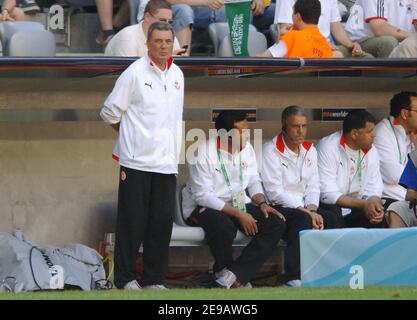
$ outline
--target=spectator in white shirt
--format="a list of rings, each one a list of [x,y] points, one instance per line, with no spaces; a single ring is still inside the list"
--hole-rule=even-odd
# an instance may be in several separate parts
[[[404,200],[406,193],[406,189],[399,184],[399,180],[407,162],[407,155],[414,150],[417,143],[417,92],[401,92],[394,95],[390,102],[390,115],[378,123],[375,129],[376,137],[373,145],[377,148],[380,159],[380,164],[382,179],[384,184],[383,195],[385,202],[384,207],[388,207],[393,202],[400,200]]]
[[[322,35],[331,43],[334,52],[334,56],[337,57],[351,56],[355,57],[370,56],[363,52],[361,46],[356,42],[351,40],[341,23],[341,18],[337,2],[337,0],[320,0],[322,11],[319,21],[318,26]],[[283,34],[292,29],[292,17],[295,0],[279,0],[276,5],[274,23],[278,25],[278,29],[282,35]],[[341,45],[336,47],[336,43]]]
[[[249,141],[245,140],[248,123],[246,119],[246,113],[238,110],[227,110],[220,113],[216,120],[215,124],[218,134],[216,138],[210,139],[199,145],[197,158],[195,163],[189,163],[189,179],[186,186],[183,190],[183,212],[188,224],[204,228],[207,242],[215,259],[213,270],[215,274],[215,285],[226,288],[233,288],[249,286],[249,282],[272,253],[285,231],[285,218],[277,211],[268,205],[262,189],[258,173],[255,152]],[[234,261],[232,244],[239,229],[252,238],[239,257]],[[250,197],[245,193],[246,189]]]
[[[364,50],[376,57],[400,57],[407,58],[417,57],[416,53],[417,49],[417,38],[416,31],[414,26],[417,21],[417,3],[413,0],[357,0],[351,9],[349,18],[346,24],[346,29],[353,41],[358,41]],[[399,42],[402,45],[398,46]]]
[[[370,228],[387,226],[384,214],[384,209],[381,197],[383,188],[382,178],[380,173],[378,152],[372,145],[375,135],[374,131],[375,119],[368,111],[359,109],[349,113],[343,122],[343,129],[324,138],[318,144],[319,169],[321,193],[320,200],[320,207],[326,208],[343,215],[344,227],[361,227]]]
[[[141,57],[147,54],[146,36],[150,25],[155,22],[162,21],[172,24],[173,22],[173,13],[171,4],[164,0],[150,0],[145,7],[144,20],[136,24],[124,28],[115,35],[113,37],[106,46],[105,55],[110,56]],[[182,50],[176,37],[174,39],[173,55],[184,55],[187,50]]]

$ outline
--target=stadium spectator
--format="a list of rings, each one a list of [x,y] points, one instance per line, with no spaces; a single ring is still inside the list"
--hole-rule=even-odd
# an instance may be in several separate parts
[[[191,49],[192,25],[194,20],[194,16],[193,9],[188,4],[187,0],[174,1],[176,0],[167,0],[172,5],[173,21],[173,28],[176,36],[181,47],[187,49],[186,54],[189,55]],[[137,19],[139,22],[144,19],[144,12],[147,4],[150,0],[141,0],[139,4]]]
[[[318,162],[321,192],[320,201],[320,207],[342,214],[345,227],[363,227],[367,228],[386,227],[386,222],[384,218],[384,209],[381,198],[383,187],[379,164],[379,158],[377,150],[372,145],[375,135],[374,131],[375,119],[368,111],[358,109],[350,112],[343,122],[343,130],[334,133],[320,140],[318,147]]]
[[[268,258],[284,233],[285,229],[284,216],[268,205],[264,196],[258,173],[255,152],[249,141],[245,139],[248,126],[245,112],[237,110],[227,110],[220,113],[215,122],[218,135],[198,145],[198,156],[194,163],[189,163],[189,179],[186,186],[183,190],[183,210],[187,223],[204,229],[207,242],[215,259],[213,270],[215,274],[215,282],[218,286],[226,288],[250,287],[249,282]],[[234,262],[232,245],[238,229],[253,238]],[[246,189],[251,198],[245,194]]]
[[[96,43],[104,47],[105,47],[114,35],[116,33],[126,25],[129,23],[129,6],[127,0],[54,0],[59,4],[63,6],[68,6],[76,8],[92,7],[96,6],[100,24],[100,30],[96,38]],[[117,13],[113,16],[113,11],[115,2],[119,7]]]
[[[256,55],[258,57],[267,57],[310,58],[330,58],[334,57],[331,46],[324,36],[320,32],[317,25],[321,12],[321,5],[319,0],[297,0],[294,5],[294,12],[292,16],[294,29],[289,31],[282,35],[278,41],[264,52]]]
[[[392,54],[395,54],[390,57],[417,57],[415,56],[407,56],[407,50],[401,50],[395,53],[392,51],[401,42],[407,40],[405,45],[417,48],[417,36],[410,37],[416,30],[412,23],[417,23],[417,10],[415,0],[357,0],[353,7],[346,25],[346,29],[352,40],[359,42],[364,50],[376,57],[388,57]],[[413,49],[415,54],[417,49]]]
[[[115,15],[113,16],[113,0],[95,0],[96,4],[101,27],[101,31],[96,38],[96,42],[101,45],[105,47],[114,35],[121,29],[129,22],[129,6],[127,0],[122,0],[120,7]]]
[[[399,184],[400,177],[405,167],[407,159],[407,154],[416,148],[417,144],[417,92],[401,92],[394,95],[390,102],[390,115],[378,123],[375,128],[376,137],[374,143],[380,158],[380,166],[382,179],[384,184],[383,195],[385,202],[384,207],[387,208],[392,202],[405,199],[406,190]]]
[[[224,4],[225,4],[225,0],[215,0],[212,5],[206,6],[194,5],[194,12],[195,18],[194,23],[194,27],[201,29],[206,29],[210,23],[217,22],[227,22],[226,12]],[[252,0],[252,23],[259,31],[264,33],[268,31],[269,27],[273,22],[273,17],[275,9],[275,5],[269,0]]]
[[[39,12],[40,12],[40,8],[36,2],[37,1],[31,0],[17,0],[18,5],[25,14],[33,14]]]
[[[336,228],[340,226],[340,222],[334,213],[319,208],[320,188],[320,182],[318,168],[317,150],[313,144],[305,140],[307,135],[308,122],[306,114],[303,108],[296,106],[291,106],[284,109],[282,113],[282,132],[264,145],[262,151],[262,156],[258,159],[262,162],[259,164],[261,179],[268,199],[272,204],[282,206],[286,208],[296,209],[294,215],[295,217],[298,212],[310,218],[312,223],[311,227],[315,229],[332,228]],[[289,224],[290,218],[282,211],[287,220],[287,225]]]
[[[164,275],[168,266],[168,254],[173,222],[173,214],[175,206],[176,179],[180,147],[177,142],[177,134],[181,132],[184,92],[184,79],[182,71],[172,62],[172,54],[174,35],[172,27],[167,22],[156,22],[149,27],[147,38],[148,55],[139,59],[128,67],[118,79],[113,90],[106,100],[100,114],[103,120],[119,132],[118,142],[120,171],[118,205],[116,229],[114,282],[117,288],[129,290],[139,290],[143,287],[154,289],[164,289]],[[143,261],[144,267],[141,286],[136,280],[136,257],[143,242]]]
[[[109,42],[105,50],[105,55],[114,56],[126,56],[128,57],[137,56],[141,57],[147,54],[146,35],[151,24],[158,21],[164,21],[171,24],[172,22],[172,12],[171,5],[165,0],[150,0],[147,4],[145,10],[144,19],[140,23],[126,27],[116,34]],[[185,54],[186,51],[181,49],[177,39],[175,37],[174,42],[174,55]]]
[[[25,14],[21,9],[16,6],[16,1],[14,0],[5,0],[0,2],[1,4],[1,8],[0,21],[13,21],[24,20],[25,18]]]
[[[363,52],[361,47],[358,43],[351,40],[341,23],[341,18],[337,2],[337,0],[320,0],[321,6],[321,14],[318,23],[318,27],[321,33],[330,43],[335,57],[348,57],[350,56],[355,57],[370,56]],[[281,35],[291,30],[293,21],[292,22],[293,5],[295,4],[295,0],[281,0],[277,2],[274,23],[277,24]],[[336,47],[335,42],[341,45]]]
[[[387,218],[390,228],[413,227],[417,226],[417,212],[416,208],[417,202],[417,171],[416,167],[417,161],[417,151],[413,151],[408,156],[408,161],[400,178],[400,185],[406,188],[406,193],[405,200],[394,202],[388,207],[387,214]]]
[[[266,196],[276,210],[282,213],[286,219],[286,233],[284,237],[287,243],[285,251],[285,269],[288,279],[287,286],[301,287],[300,274],[300,246],[299,231],[307,229],[339,228],[336,214],[319,208],[320,186],[317,159],[317,152],[312,143],[305,141],[307,130],[307,118],[304,110],[297,106],[291,106],[284,109],[282,116],[282,132],[264,145],[262,149],[262,155],[258,157],[260,174]]]

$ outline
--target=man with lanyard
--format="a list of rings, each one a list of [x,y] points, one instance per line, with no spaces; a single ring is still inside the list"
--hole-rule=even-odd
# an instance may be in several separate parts
[[[215,260],[213,270],[215,274],[215,285],[226,288],[250,287],[249,282],[272,253],[285,231],[285,218],[277,211],[268,205],[262,189],[258,173],[255,152],[249,141],[245,139],[248,132],[248,125],[245,112],[237,110],[227,110],[220,113],[215,122],[217,136],[199,144],[197,160],[189,164],[189,179],[186,186],[183,190],[183,213],[189,225],[203,227],[207,241]],[[239,257],[234,261],[232,244],[239,229],[252,238]],[[246,195],[246,189],[251,198]]]
[[[320,207],[342,214],[345,227],[363,227],[367,228],[386,227],[386,222],[384,218],[384,209],[381,197],[383,185],[379,167],[379,159],[378,152],[372,146],[375,135],[374,131],[375,119],[368,111],[359,109],[349,113],[343,122],[343,130],[332,134],[322,139],[317,146],[318,152],[318,163],[321,193],[320,200]]]
[[[416,227],[417,225],[417,162],[417,149],[409,154],[408,161],[400,178],[400,185],[407,189],[406,190],[405,201],[398,201],[391,204],[387,210],[387,214],[390,226],[394,228],[405,227]]]
[[[288,286],[300,286],[300,255],[299,234],[300,230],[311,229],[321,230],[325,228],[336,228],[340,226],[340,219],[335,213],[319,208],[320,186],[316,149],[311,142],[305,141],[307,133],[307,117],[303,108],[296,106],[290,106],[284,109],[281,116],[282,132],[264,145],[262,149],[262,155],[258,157],[260,174],[267,198],[286,218],[286,232],[287,238],[283,236],[287,243],[285,262],[285,272],[289,275]]]
[[[167,22],[156,22],[150,26],[147,37],[148,54],[131,64],[121,75],[117,81],[113,90],[106,100],[100,114],[103,120],[120,133],[118,139],[120,172],[115,250],[115,268],[114,281],[117,288],[128,290],[140,290],[141,288],[164,289],[164,277],[168,264],[168,254],[173,222],[173,214],[175,206],[176,176],[178,172],[178,162],[180,147],[177,139],[182,127],[182,119],[184,92],[184,79],[182,71],[172,62],[174,36],[172,28]],[[142,242],[144,267],[141,286],[136,280],[136,259]]]
[[[384,184],[383,195],[385,202],[384,207],[386,208],[392,203],[399,200],[404,200],[406,191],[398,182],[406,164],[407,158],[407,154],[414,150],[417,142],[417,135],[415,132],[417,129],[417,92],[401,92],[394,95],[390,102],[390,114],[388,118],[384,119],[377,124],[375,128],[376,137],[374,143],[380,158],[380,166],[382,178]]]

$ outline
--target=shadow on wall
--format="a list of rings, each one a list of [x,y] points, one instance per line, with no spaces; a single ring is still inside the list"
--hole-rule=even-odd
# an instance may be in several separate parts
[[[90,223],[89,230],[91,230],[93,234],[90,234],[88,237],[90,242],[92,243],[86,244],[96,249],[98,248],[99,241],[104,239],[106,233],[114,233],[116,228],[117,206],[117,202],[112,202],[98,202],[96,206],[92,208],[91,218]]]

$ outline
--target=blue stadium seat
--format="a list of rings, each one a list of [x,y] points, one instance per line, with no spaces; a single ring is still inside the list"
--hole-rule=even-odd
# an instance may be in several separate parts
[[[213,43],[215,56],[219,56],[219,49],[222,42],[227,35],[229,35],[229,27],[227,22],[218,22],[216,23],[211,23],[208,27],[208,32]],[[249,31],[257,31],[255,26],[254,26],[250,24],[249,27]]]
[[[266,37],[262,33],[255,31],[250,30],[248,36],[248,51],[250,56],[266,51],[267,47],[267,41]],[[222,40],[218,53],[218,56],[223,57],[233,57],[233,52],[229,34]]]
[[[6,22],[0,23],[0,39],[2,43],[3,51],[3,56],[55,56],[56,50],[55,38],[51,32],[45,30],[43,25],[37,22],[23,21],[18,21],[16,22]]]

